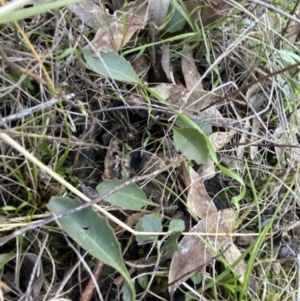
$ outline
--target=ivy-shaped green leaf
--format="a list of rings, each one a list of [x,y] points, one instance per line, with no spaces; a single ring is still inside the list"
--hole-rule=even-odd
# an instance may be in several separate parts
[[[136,184],[132,183],[120,189],[105,199],[105,200],[113,205],[118,206],[125,210],[129,209],[133,210],[138,209],[145,207],[149,205],[153,205],[153,203],[148,200],[143,190]],[[97,186],[97,192],[102,196],[109,192],[115,188],[125,183],[127,180],[105,180]]]

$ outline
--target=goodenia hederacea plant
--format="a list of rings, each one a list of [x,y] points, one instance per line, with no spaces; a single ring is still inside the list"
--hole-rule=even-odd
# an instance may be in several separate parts
[[[207,161],[208,158],[205,158],[205,154],[209,155],[213,161],[223,174],[230,177],[240,183],[242,186],[241,192],[230,200],[239,212],[240,207],[239,203],[244,197],[246,192],[245,188],[245,184],[243,180],[239,175],[225,167],[220,164],[217,158],[217,156],[213,145],[207,136],[203,132],[195,122],[183,114],[176,110],[171,106],[158,94],[149,88],[145,86],[143,87],[156,98],[163,103],[180,118],[182,122],[183,122],[187,125],[187,129],[190,128],[194,135],[194,140],[205,141],[205,149],[199,148],[198,151],[202,153],[203,162]],[[179,147],[180,151],[185,155],[187,155],[187,159],[191,159],[190,154],[190,147],[187,148],[189,152],[186,154],[186,149]],[[196,147],[194,143],[192,147]],[[202,148],[204,145],[200,144]],[[186,143],[190,143],[187,140]],[[176,133],[176,130],[173,132]]]
[[[89,49],[82,49],[82,53],[88,67],[90,69],[96,72],[101,75],[117,80],[135,84],[139,84],[141,83],[139,78],[132,66],[124,57],[113,51],[106,51],[102,50],[97,57],[93,57],[93,52]]]
[[[124,278],[127,283],[126,297],[126,301],[135,301],[135,292],[134,285],[126,268],[124,263],[120,245],[116,238],[115,234],[108,222],[106,218],[101,216],[94,211],[91,206],[80,211],[75,212],[71,214],[61,218],[57,221],[63,230],[79,244],[84,249],[91,255],[100,260],[104,263],[116,269]],[[47,206],[52,214],[57,215],[63,212],[79,207],[82,203],[76,199],[71,199],[64,197],[52,197]]]

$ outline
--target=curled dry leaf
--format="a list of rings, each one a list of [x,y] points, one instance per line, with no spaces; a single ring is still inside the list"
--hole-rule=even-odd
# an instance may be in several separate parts
[[[150,0],[149,3],[149,8],[150,18],[149,29],[152,43],[153,42],[158,38],[158,34],[161,29],[162,26],[166,19],[170,2],[170,0],[163,0],[159,1],[155,0]]]
[[[170,0],[159,0],[161,1],[153,0],[149,0],[149,16],[150,14],[149,31],[152,44],[159,40],[159,33],[162,28],[167,16]],[[170,64],[170,60],[168,48],[160,45],[153,45],[151,48],[151,61],[156,81],[165,81],[165,77],[170,81],[170,70],[169,66]]]
[[[222,148],[228,143],[236,132],[235,130],[229,130],[231,131],[223,132],[216,132],[209,135],[209,138],[215,148],[216,151],[220,150]]]
[[[155,0],[150,0],[149,2],[150,22],[150,31],[155,29],[154,35],[158,32],[160,31],[160,27],[162,26],[166,19],[170,2],[170,0],[163,0],[159,1]]]
[[[109,144],[109,148],[105,157],[104,164],[105,169],[102,175],[102,179],[104,180],[111,179],[118,179],[120,175],[121,171],[120,163],[120,159],[118,155],[120,151],[119,146],[119,142],[117,138],[112,137]]]
[[[192,52],[190,50],[188,53],[182,56],[181,61],[181,66],[186,86],[186,88],[190,90],[194,88],[200,90],[204,90],[202,84],[201,77],[196,67]],[[189,47],[186,43],[185,48]]]
[[[249,120],[245,120],[243,128],[244,132],[243,132],[239,141],[239,146],[238,146],[236,151],[237,155],[237,158],[240,159],[238,162],[243,162],[244,155],[245,149],[245,145],[247,142],[248,138],[247,131],[249,131],[251,129],[250,122]],[[237,164],[238,166],[241,164]]]
[[[217,212],[217,209],[214,204],[207,192],[205,187],[197,172],[191,167],[187,168],[183,162],[182,167],[183,170],[182,175],[182,179],[185,185],[188,189],[187,202],[187,207],[200,218],[202,219],[209,215]]]
[[[167,78],[170,82],[172,81],[171,76],[170,69],[171,71],[170,62],[170,45],[168,42],[167,44],[163,44],[161,47],[161,65],[162,69],[164,72]]]
[[[260,128],[262,124],[260,118],[257,116],[256,115],[253,119],[252,123],[251,132],[252,134],[257,135],[259,132]],[[265,98],[264,95],[260,94],[258,94],[250,98],[251,103],[252,102],[261,103],[263,102]],[[253,160],[258,153],[258,146],[256,145],[251,145],[250,148],[250,156],[252,160]],[[252,141],[255,141],[253,140],[255,139],[251,138]]]

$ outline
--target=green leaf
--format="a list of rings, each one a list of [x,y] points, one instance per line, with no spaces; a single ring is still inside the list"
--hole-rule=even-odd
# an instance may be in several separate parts
[[[80,2],[80,0],[60,0],[56,1],[53,1],[49,3],[40,4],[38,5],[34,5],[33,7],[21,9],[7,13],[3,14],[1,10],[0,11],[0,24],[5,24],[9,22],[21,20],[27,18],[29,18],[35,15],[44,13],[49,11],[63,6],[72,4],[73,3]]]
[[[123,261],[121,249],[113,231],[106,218],[102,217],[98,214],[90,207],[61,218],[58,221],[62,229],[80,245],[84,249],[90,254],[104,263],[114,268],[121,273],[130,288],[130,293],[131,297],[129,300],[135,301],[135,291],[133,283]],[[52,214],[56,215],[75,208],[82,204],[79,200],[62,197],[52,197],[47,206]]]
[[[168,239],[165,242],[163,246],[163,250],[166,251],[177,251],[178,249],[178,239],[185,227],[184,221],[179,219],[175,219],[177,220],[172,220],[169,225],[169,233],[170,231],[172,232]]]
[[[232,202],[235,206],[239,213],[240,205],[239,207],[239,202],[243,199],[246,193],[245,183],[243,179],[237,174],[229,169],[228,169],[220,164],[216,154],[215,148],[209,139],[203,132],[195,122],[183,114],[173,108],[158,94],[149,88],[145,86],[144,87],[148,92],[154,96],[160,101],[163,103],[179,117],[184,123],[191,128],[195,129],[204,138],[210,156],[213,161],[223,174],[230,177],[242,185],[240,193],[232,198]]]
[[[181,234],[181,232],[173,232],[167,239],[164,244],[162,249],[167,252],[170,251],[170,252],[174,252],[178,250],[178,239]]]
[[[122,285],[123,301],[132,301],[131,297],[132,298],[131,290],[127,282],[124,282],[123,287]]]
[[[183,15],[179,10],[175,7],[173,2],[171,2],[169,6],[168,13],[168,14],[172,14],[172,15],[169,21],[163,29],[163,31],[173,33],[182,30],[185,25],[187,22],[186,18]]]
[[[57,60],[61,60],[66,57],[73,53],[74,53],[75,49],[73,48],[68,48],[66,49],[62,52],[62,53],[57,56],[53,56],[54,59]]]
[[[0,254],[0,269],[4,269],[3,268],[16,254],[16,250],[14,249],[12,250],[8,253]]]
[[[159,214],[150,214],[148,215],[144,215],[139,221],[136,226],[136,231],[143,232],[161,232],[162,230],[162,226],[161,219]],[[156,235],[137,235],[136,240],[140,243],[142,243],[148,241],[153,241],[157,239],[159,237]]]
[[[129,209],[133,210],[148,206],[149,205],[153,205],[153,203],[148,200],[143,190],[139,186],[134,183],[126,186],[122,188],[105,199],[105,200],[113,205],[121,207],[123,209]],[[115,188],[125,183],[127,180],[105,180],[97,186],[97,192],[102,196],[109,192]]]
[[[127,61],[121,56],[115,52],[111,51],[101,51],[98,57],[93,57],[92,51],[89,49],[83,49],[83,55],[86,62],[90,69],[96,72],[101,75],[117,80],[132,83],[139,84],[141,83],[139,78],[129,62]]]
[[[212,126],[209,122],[205,121],[203,121],[199,120],[198,116],[191,116],[190,119],[194,121],[203,132],[206,135],[208,135],[212,133]],[[188,127],[187,126],[187,124],[183,121],[181,119],[177,119],[175,123],[177,127],[182,128]]]
[[[191,116],[190,119],[194,121],[202,131],[205,135],[208,135],[212,133],[212,127],[210,123],[206,121],[203,121],[199,120],[199,118]],[[187,126],[187,124],[183,121],[181,119],[177,118],[175,122],[176,125],[180,128],[186,128]]]
[[[189,160],[195,160],[199,164],[207,163],[208,159],[209,153],[206,142],[203,136],[197,129],[189,127],[190,128],[178,128],[180,129],[173,128],[174,136],[173,134],[174,144],[176,149],[181,151]]]
[[[149,275],[145,274],[140,276],[137,278],[137,280],[140,286],[144,289],[146,289],[149,283]]]
[[[185,229],[185,225],[183,220],[179,219],[175,219],[177,220],[172,220],[170,223],[169,227],[169,231],[175,232],[179,232],[184,230]]]
[[[200,271],[196,271],[190,278],[194,283],[195,284],[197,285],[201,283],[202,279],[202,275],[201,275]]]

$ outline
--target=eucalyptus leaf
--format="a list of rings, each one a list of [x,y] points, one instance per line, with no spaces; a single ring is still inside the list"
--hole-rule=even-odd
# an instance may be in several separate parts
[[[193,160],[200,164],[207,163],[208,161],[209,152],[206,141],[204,137],[204,134],[200,133],[197,129],[188,127],[190,128],[178,128],[180,129],[173,128],[174,136],[173,134],[174,144],[176,149],[181,151],[189,160]]]
[[[133,183],[122,188],[105,199],[105,200],[113,205],[121,207],[123,209],[129,209],[133,210],[138,209],[145,207],[149,205],[153,205],[153,203],[148,200],[143,190],[142,190],[137,184]],[[102,196],[109,192],[115,188],[125,183],[127,180],[105,180],[97,186],[97,192]]]
[[[90,254],[104,263],[116,269],[125,279],[130,289],[130,300],[135,300],[135,290],[132,281],[123,261],[122,253],[119,242],[117,240],[113,230],[109,224],[106,218],[102,217],[90,207],[61,218],[57,221],[65,232],[71,237],[84,249]],[[50,212],[55,215],[76,208],[82,204],[79,200],[62,197],[52,197],[47,206]]]
[[[162,231],[162,227],[161,218],[159,214],[150,214],[148,215],[144,215],[139,221],[136,226],[135,230],[141,232],[160,232]],[[158,235],[136,235],[136,240],[140,243],[157,240]]]
[[[96,72],[101,75],[111,78],[115,80],[123,81],[131,83],[139,84],[141,83],[139,78],[135,71],[129,62],[127,61],[121,56],[115,52],[111,51],[101,51],[98,57],[93,57],[93,52],[89,49],[83,49],[83,56],[86,62],[90,69]]]

